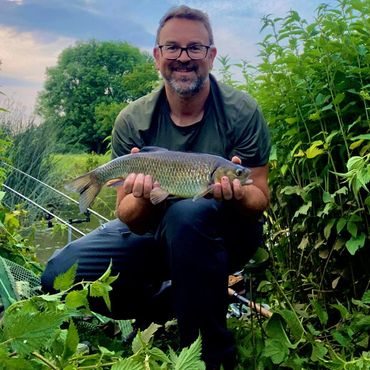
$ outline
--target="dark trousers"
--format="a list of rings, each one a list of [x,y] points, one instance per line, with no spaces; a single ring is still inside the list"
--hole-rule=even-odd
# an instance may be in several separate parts
[[[95,280],[105,271],[112,259],[114,275],[119,273],[119,278],[112,285],[113,289],[110,295],[112,304],[112,312],[107,312],[101,299],[91,301],[91,309],[116,318],[123,319],[134,318],[148,322],[159,321],[170,317],[173,312],[178,321],[181,345],[188,346],[201,334],[203,342],[203,357],[206,362],[212,364],[219,364],[234,351],[233,340],[226,327],[226,315],[228,303],[227,286],[229,273],[241,269],[252,256],[261,242],[262,230],[262,222],[238,214],[231,202],[221,202],[211,199],[202,198],[194,202],[190,199],[176,201],[168,204],[159,223],[154,232],[141,235],[134,234],[119,220],[110,221],[82,238],[74,241],[55,253],[48,262],[42,278],[43,288],[47,291],[52,291],[53,282],[56,276],[78,261],[77,280]],[[162,282],[171,279],[171,296],[156,294]]]

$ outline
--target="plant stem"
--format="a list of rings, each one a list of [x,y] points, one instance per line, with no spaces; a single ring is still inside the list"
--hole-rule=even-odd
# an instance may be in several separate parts
[[[32,352],[32,355],[39,359],[43,362],[50,368],[54,370],[58,370],[58,368],[43,356],[40,354],[36,352]]]

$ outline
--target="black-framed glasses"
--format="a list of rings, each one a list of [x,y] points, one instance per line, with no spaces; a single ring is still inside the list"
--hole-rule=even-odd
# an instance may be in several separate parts
[[[204,59],[207,55],[208,51],[211,46],[204,45],[200,44],[195,44],[184,48],[177,45],[158,45],[158,47],[161,51],[162,56],[167,59],[171,60],[175,60],[179,58],[184,50],[189,58],[193,60],[197,60]]]

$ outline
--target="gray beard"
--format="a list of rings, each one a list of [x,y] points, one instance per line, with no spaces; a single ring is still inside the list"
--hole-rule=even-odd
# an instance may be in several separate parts
[[[166,80],[171,87],[179,96],[184,97],[190,97],[196,95],[203,87],[205,83],[208,79],[210,77],[203,77],[197,76],[196,80],[194,81],[189,85],[185,87],[183,87],[181,83],[172,78],[166,79]],[[186,80],[181,81],[186,83]]]

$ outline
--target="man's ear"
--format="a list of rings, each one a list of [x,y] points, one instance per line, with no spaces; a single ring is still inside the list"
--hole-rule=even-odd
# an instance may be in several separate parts
[[[155,65],[158,71],[159,69],[159,63],[160,55],[160,51],[158,47],[154,47],[156,48],[153,48],[153,56],[155,60]]]

